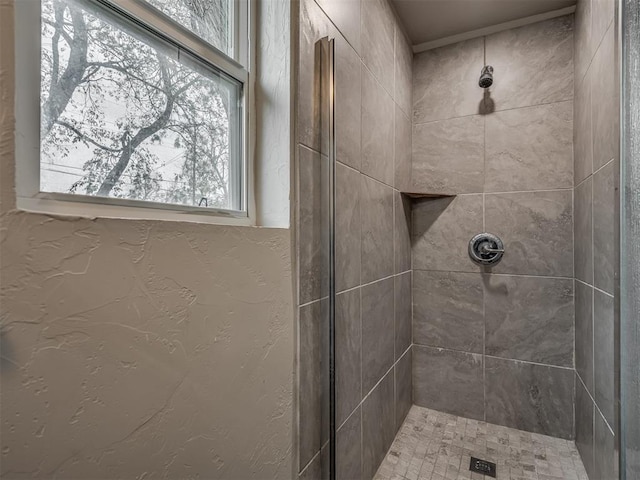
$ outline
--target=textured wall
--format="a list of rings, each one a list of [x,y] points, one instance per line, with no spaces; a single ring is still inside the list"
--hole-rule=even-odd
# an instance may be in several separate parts
[[[326,116],[321,115],[319,75],[315,42],[325,36],[336,39],[336,140],[337,144],[336,255],[337,414],[338,420],[337,457],[338,479],[372,478],[389,447],[411,404],[411,290],[409,221],[407,207],[398,190],[407,182],[410,164],[411,51],[388,3],[384,0],[301,0],[300,5],[297,131],[298,145],[298,165],[300,352],[299,469],[303,478],[318,478],[328,474],[319,452],[327,440],[327,387],[322,381],[326,376],[327,354],[322,345],[327,336],[326,281],[326,165]]]
[[[1,39],[0,76],[0,136],[2,202],[0,260],[2,338],[1,385],[2,478],[60,478],[97,479],[158,477],[171,478],[291,478],[293,371],[294,345],[289,231],[169,222],[66,218],[11,211],[13,200],[13,115],[12,2],[0,2]]]
[[[566,16],[423,52],[414,57],[413,91],[412,190],[430,193],[453,194],[457,196],[415,201],[412,211],[413,312],[413,390],[416,404],[475,419],[565,438],[573,438],[574,365],[573,216],[572,199],[573,175],[572,146],[573,122],[573,16]],[[485,231],[499,235],[507,249],[501,264],[485,270],[470,261],[466,246],[473,235]],[[485,91],[477,85],[484,61],[495,68],[493,87]]]
[[[618,194],[619,144],[618,53],[615,16],[616,4],[615,0],[580,0],[576,13],[575,124],[574,169],[575,235],[576,335],[576,441],[590,479],[614,479],[617,466],[614,434],[616,430],[615,357],[616,353],[615,324],[616,285],[618,280],[616,253],[618,242],[615,217],[617,213]]]

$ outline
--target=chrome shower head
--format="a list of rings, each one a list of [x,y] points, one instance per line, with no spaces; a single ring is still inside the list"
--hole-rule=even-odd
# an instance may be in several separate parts
[[[483,67],[479,81],[479,86],[485,89],[490,87],[493,83],[493,71],[494,71],[492,66],[487,65]]]

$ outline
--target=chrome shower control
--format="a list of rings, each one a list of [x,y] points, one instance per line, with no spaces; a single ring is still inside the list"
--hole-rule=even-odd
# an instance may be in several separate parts
[[[496,265],[502,259],[504,252],[504,245],[500,238],[490,233],[485,233],[487,232],[476,235],[470,240],[468,250],[471,260],[480,265],[487,266]]]

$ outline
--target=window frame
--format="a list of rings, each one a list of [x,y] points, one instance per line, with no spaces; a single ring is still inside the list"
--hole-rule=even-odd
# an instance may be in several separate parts
[[[254,113],[252,105],[254,79],[252,73],[255,57],[253,45],[255,27],[254,0],[230,0],[233,10],[231,29],[233,36],[233,59],[143,0],[89,0],[92,7],[100,9],[126,23],[147,31],[151,39],[158,39],[179,52],[184,52],[206,67],[232,78],[242,85],[238,108],[240,132],[231,132],[242,136],[240,161],[231,161],[230,170],[240,177],[240,209],[222,209],[139,200],[56,192],[40,192],[40,152],[41,0],[17,0],[15,9],[16,73],[16,129],[15,133],[16,153],[16,205],[18,209],[41,213],[94,217],[184,221],[236,225],[255,225],[253,152],[252,129]]]

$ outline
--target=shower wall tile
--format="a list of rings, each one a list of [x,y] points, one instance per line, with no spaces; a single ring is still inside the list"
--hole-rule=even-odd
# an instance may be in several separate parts
[[[576,386],[575,425],[575,442],[586,470],[589,478],[594,478],[594,444],[594,405],[580,378],[576,376],[575,382]]]
[[[576,3],[574,40],[575,85],[578,86],[584,77],[593,56],[594,50],[592,39],[591,19],[592,11],[592,0],[578,0]]]
[[[388,185],[393,185],[394,179],[394,153],[395,133],[392,120],[394,115],[395,106],[391,97],[376,80],[363,65],[362,73],[362,172]],[[373,3],[379,0],[373,0],[365,3]]]
[[[611,24],[596,53],[589,71],[592,87],[593,171],[597,170],[619,155],[619,102],[617,93],[618,87],[616,71],[617,61],[615,54],[615,25]],[[594,0],[594,5],[613,3],[608,0]],[[594,15],[594,27],[597,22]]]
[[[409,118],[404,114],[400,108],[396,104],[395,109],[395,122],[394,169],[394,187],[402,191],[411,191],[412,177],[412,151],[411,147],[412,127]]]
[[[617,479],[615,466],[617,461],[615,442],[614,436],[601,415],[596,411],[595,417],[594,436],[594,467],[595,472],[594,479]]]
[[[315,0],[318,4],[349,43],[356,52],[360,52],[361,20],[361,0]]]
[[[410,117],[412,108],[412,78],[413,52],[410,44],[405,37],[401,29],[396,25],[395,32],[395,76],[394,99],[397,104],[402,110],[406,116]]]
[[[613,161],[593,175],[593,248],[594,286],[610,294],[614,294],[615,269],[614,271],[616,242],[615,221],[617,194],[614,183],[614,174],[618,166],[618,161]]]
[[[609,425],[614,425],[614,400],[615,396],[614,373],[615,369],[614,360],[615,353],[614,336],[614,297],[594,289],[594,309],[593,313],[594,333],[594,380],[595,402]]]
[[[362,468],[361,464],[362,450],[362,421],[360,407],[359,407],[337,431],[336,438],[336,474],[337,478],[358,480],[362,478]]]
[[[336,163],[336,212],[335,217],[336,239],[335,245],[336,251],[336,288],[338,292],[360,285],[361,255],[361,213],[360,191],[353,186],[359,184],[361,175],[357,171]]]
[[[541,191],[521,193],[489,194],[485,196],[485,229],[499,236],[504,242],[506,253],[501,262],[492,269],[494,273],[572,277],[573,273],[572,242],[573,244],[572,193],[569,189],[556,191]]]
[[[388,93],[393,94],[394,88],[394,73],[395,67],[394,49],[395,35],[395,15],[386,0],[367,0],[361,2],[361,13],[362,17],[361,32],[361,55],[364,63]]]
[[[305,469],[298,475],[298,480],[329,480],[329,474],[328,470],[323,463],[328,466],[328,456],[325,448],[322,455],[319,454],[313,458],[312,462],[305,466],[301,466]]]
[[[484,38],[478,38],[423,52],[414,56],[413,71],[413,123],[416,124],[478,114],[484,98],[484,92],[478,85],[478,79],[483,66],[484,48]]]
[[[412,405],[412,349],[408,349],[405,353],[395,365],[395,386],[396,424],[396,428],[400,428],[404,420]]]
[[[569,15],[497,33],[486,37],[486,60],[495,70],[495,80],[491,92],[496,111],[549,103],[569,100],[573,98],[574,71],[573,66],[573,16]]]
[[[499,112],[486,116],[486,159],[485,192],[501,192],[573,188],[573,101],[556,103]]]
[[[394,337],[392,333],[394,329],[394,278],[389,278],[362,287],[362,380],[363,396],[368,393],[394,363]]]
[[[396,432],[394,402],[394,375],[391,370],[364,401],[362,407],[363,426],[362,430],[363,440],[363,461],[362,470],[364,479],[372,479],[377,469],[393,441]]]
[[[413,345],[413,400],[416,405],[430,408],[468,418],[480,420],[484,420],[484,411],[483,400],[484,396],[483,371],[483,359],[482,355],[443,349]]]
[[[393,249],[394,237],[393,190],[386,186],[362,174],[361,179],[361,197],[362,261],[361,279],[362,283],[368,283],[392,275],[394,267],[394,253]]]
[[[485,391],[486,399],[486,422],[567,439],[573,439],[574,369],[561,368],[502,359],[486,357],[485,375],[486,383]]]
[[[414,305],[413,309],[414,343],[417,344],[483,354],[484,323],[483,302],[483,280],[480,273],[431,272],[415,270],[413,293]]]
[[[412,260],[414,270],[433,270],[470,272],[479,271],[479,267],[472,263],[468,256],[468,242],[476,234],[483,231],[483,195],[461,195],[461,196],[419,200],[414,202],[412,212]]]
[[[362,398],[361,376],[362,378],[361,363],[362,332],[361,327],[361,290],[357,288],[336,296],[336,363],[337,423],[341,424],[358,405]]]
[[[411,200],[397,191],[394,194],[394,220],[395,224],[394,253],[394,269],[395,273],[402,273],[411,269]]]
[[[398,360],[412,343],[412,276],[411,272],[407,272],[394,278],[395,316],[395,360]]]
[[[575,278],[583,281],[589,284],[593,284],[594,269],[593,266],[593,227],[592,204],[592,177],[590,177],[575,188],[574,195],[575,209],[574,230],[574,237],[576,241],[574,252]]]
[[[470,116],[414,125],[412,139],[412,175],[413,187],[419,191],[431,193],[457,194],[464,193],[479,193],[483,192],[484,176],[484,117],[479,115]]]
[[[576,370],[589,391],[593,396],[594,390],[594,384],[593,380],[594,376],[593,339],[593,291],[592,287],[579,281],[575,281],[575,352]]]
[[[483,275],[484,282],[486,329],[485,351],[487,355],[573,368],[574,344],[574,318],[573,279],[562,279],[535,277],[520,277],[497,275]]]
[[[592,172],[593,166],[592,116],[591,118],[591,112],[592,90],[590,78],[588,74],[581,83],[576,87],[576,96],[574,104],[574,185],[576,186],[589,176]]]
[[[335,125],[336,157],[338,161],[357,169],[361,167],[361,129],[362,125],[361,90],[361,61],[351,46],[346,42],[342,36],[338,35],[335,41],[336,62],[335,77]],[[346,5],[353,0],[347,0]]]
[[[603,38],[606,34],[605,33],[611,25],[614,19],[616,0],[592,0],[591,4],[592,12],[592,30],[591,34],[592,38],[593,48],[598,48],[599,45],[605,41]]]

